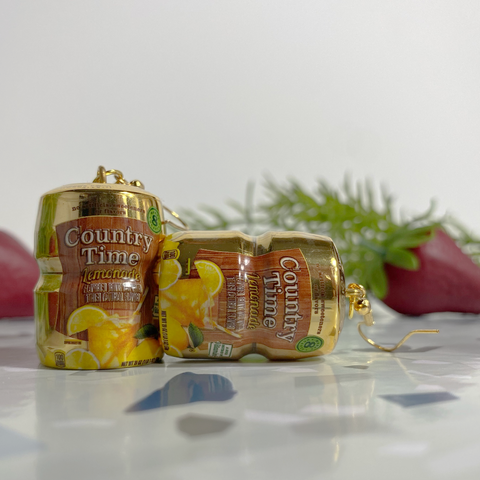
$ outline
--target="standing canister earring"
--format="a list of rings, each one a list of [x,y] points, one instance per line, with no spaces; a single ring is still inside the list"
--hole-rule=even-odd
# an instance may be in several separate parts
[[[158,288],[154,271],[164,234],[162,204],[157,197],[145,191],[142,183],[137,180],[128,183],[121,172],[99,167],[96,178],[90,183],[72,184],[48,192],[41,198],[35,234],[35,255],[40,268],[40,278],[35,289],[35,314],[37,349],[41,362],[49,367],[73,369],[105,369],[143,365],[157,361],[164,355],[159,343]],[[106,183],[109,176],[115,177],[115,183]]]

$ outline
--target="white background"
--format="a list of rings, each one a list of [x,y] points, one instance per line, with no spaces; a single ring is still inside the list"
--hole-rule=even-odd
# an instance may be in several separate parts
[[[353,179],[370,179],[387,184],[407,213],[426,209],[431,198],[438,199],[438,212],[450,211],[480,235],[479,187],[480,171],[480,1],[359,0],[271,1],[201,0],[141,1],[70,0],[66,1],[0,0],[0,154],[2,187],[0,227],[17,235],[28,247],[33,248],[33,232],[40,194],[64,184],[93,180],[98,165],[122,170],[127,179],[139,178],[171,208],[193,208],[202,203],[221,206],[227,198],[242,200],[248,178],[261,185],[264,173],[271,172],[279,182],[292,175],[311,188],[320,176],[337,186],[347,171]]]

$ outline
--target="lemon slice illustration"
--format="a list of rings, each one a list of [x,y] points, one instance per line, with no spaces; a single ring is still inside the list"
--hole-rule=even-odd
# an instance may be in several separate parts
[[[174,346],[170,346],[168,350],[165,352],[172,356],[176,357],[183,358],[183,354],[182,353],[179,349]]]
[[[128,357],[126,362],[132,361],[145,360],[163,356],[162,355],[162,350],[159,343],[157,339],[151,338],[146,338],[136,347],[132,351]]]
[[[209,295],[214,296],[218,295],[221,290],[223,286],[225,281],[224,276],[219,266],[213,262],[206,260],[200,260],[193,262],[196,268],[203,283],[209,294]]]
[[[180,263],[174,259],[162,261],[159,282],[159,290],[165,290],[175,284],[179,278],[182,272],[182,268]]]
[[[67,322],[67,332],[69,336],[82,331],[103,321],[109,316],[102,308],[87,304],[73,311],[70,316]]]
[[[83,349],[78,348],[70,351],[66,354],[65,360],[67,369],[100,369],[100,364],[98,360],[93,353]]]
[[[181,351],[189,347],[189,340],[188,335],[186,331],[178,321],[174,319],[168,319],[167,322],[167,327],[168,339],[169,347]]]

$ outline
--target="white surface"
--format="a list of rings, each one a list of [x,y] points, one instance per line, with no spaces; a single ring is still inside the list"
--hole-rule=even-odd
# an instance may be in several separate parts
[[[413,0],[320,0],[290,1],[266,0],[131,0],[53,0],[3,0],[0,4],[0,155],[3,199],[0,227],[10,230],[31,246],[39,195],[61,185],[92,180],[99,164],[122,170],[127,179],[139,178],[172,208],[192,208],[201,203],[221,205],[226,198],[243,199],[247,178],[261,183],[262,172],[272,172],[279,181],[292,174],[310,187],[320,176],[337,185],[346,171],[355,179],[373,178],[377,183],[385,182],[407,212],[424,211],[433,197],[439,200],[439,214],[448,209],[479,234],[478,192],[480,137],[480,3],[475,0],[440,0],[424,2]]]
[[[361,340],[353,323],[348,321],[334,354],[322,358],[296,362],[270,362],[258,356],[248,357],[242,362],[188,361],[166,357],[164,363],[130,369],[103,371],[61,371],[39,366],[33,344],[33,323],[26,321],[0,321],[0,478],[30,480],[82,479],[117,480],[134,478],[203,479],[285,479],[300,478],[305,480],[358,478],[403,480],[407,478],[427,480],[449,479],[478,480],[480,473],[480,369],[480,321],[478,317],[446,314],[412,319],[379,315],[377,325],[367,331],[379,343],[396,341],[412,328],[440,328],[440,335],[416,335],[394,355],[376,351]],[[193,401],[218,396],[224,392],[229,399],[224,401]],[[145,406],[149,400],[152,409],[127,412],[140,402]]]

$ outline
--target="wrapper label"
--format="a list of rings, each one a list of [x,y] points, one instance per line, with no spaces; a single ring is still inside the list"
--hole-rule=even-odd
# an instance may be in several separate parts
[[[57,224],[55,228],[56,242],[62,270],[59,291],[48,293],[48,321],[52,332],[39,347],[47,365],[59,368],[112,368],[141,365],[156,361],[162,354],[159,342],[158,295],[153,273],[158,254],[160,234],[153,231],[147,222],[135,219],[110,216],[88,216]]]
[[[308,336],[312,325],[313,315],[316,319],[314,335],[323,335],[320,319],[326,314],[322,308],[321,287],[316,287],[314,303],[312,296],[312,280],[308,265],[300,249],[280,250],[257,256],[204,249],[198,249],[192,258],[185,258],[185,253],[177,242],[166,242],[162,256],[160,302],[162,340],[167,353],[177,356],[188,356],[197,354],[217,358],[236,357],[235,353],[248,345],[261,344],[274,349],[294,351],[299,340]],[[324,343],[320,337],[316,344],[319,349]],[[315,343],[308,342],[308,347],[312,349]],[[176,279],[172,272],[178,272]]]

